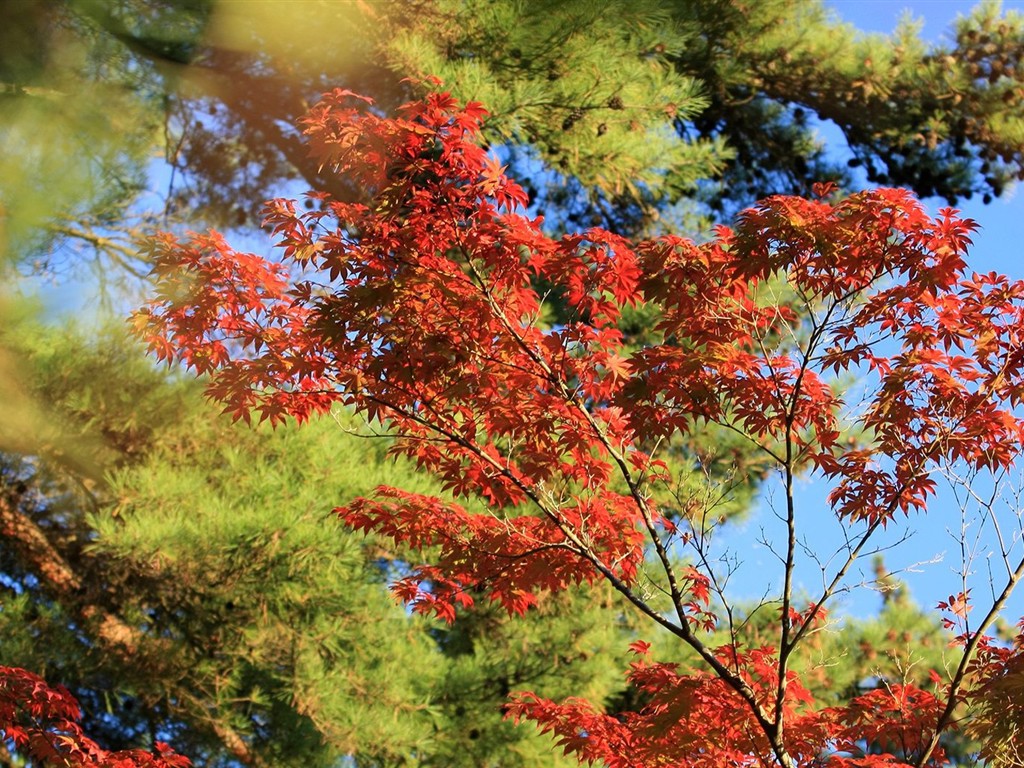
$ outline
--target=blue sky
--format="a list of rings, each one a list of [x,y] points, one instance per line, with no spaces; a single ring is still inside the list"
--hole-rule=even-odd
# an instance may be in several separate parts
[[[915,18],[924,22],[922,33],[925,39],[940,43],[958,15],[968,15],[977,2],[964,0],[825,0],[826,6],[833,8],[839,16],[864,31],[890,34],[907,11]],[[1002,4],[1003,10],[1024,10],[1024,3],[1019,0],[1005,0]]]

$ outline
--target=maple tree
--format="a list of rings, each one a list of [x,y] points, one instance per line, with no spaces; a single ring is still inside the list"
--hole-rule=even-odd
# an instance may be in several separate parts
[[[777,196],[762,201],[705,244],[670,235],[635,243],[599,228],[553,240],[521,212],[527,197],[476,141],[485,109],[435,92],[389,119],[372,111],[369,100],[341,89],[325,96],[304,121],[314,158],[368,191],[370,204],[341,202],[315,192],[318,207],[300,212],[292,199],[269,202],[265,220],[279,239],[280,263],[237,252],[218,234],[155,237],[148,246],[157,281],[157,297],[134,321],[160,359],[180,361],[208,379],[208,392],[237,419],[304,420],[341,403],[396,434],[393,450],[440,477],[451,499],[383,487],[336,510],[346,524],[434,554],[430,563],[411,566],[394,591],[414,609],[452,622],[460,609],[484,598],[522,615],[544,594],[604,579],[659,630],[688,646],[694,657],[689,666],[656,661],[647,642],[636,641],[629,679],[643,701],[634,711],[607,714],[582,700],[548,701],[523,691],[506,706],[509,718],[534,721],[581,761],[611,766],[704,765],[940,765],[946,761],[941,739],[1019,653],[994,642],[987,633],[1024,571],[1004,547],[1005,576],[975,622],[967,610],[977,606],[966,591],[939,605],[960,649],[946,675],[933,674],[930,688],[884,682],[837,705],[819,707],[793,668],[803,645],[820,630],[855,561],[887,526],[912,513],[927,513],[938,470],[1008,471],[1023,447],[1024,423],[1014,411],[1024,388],[1024,283],[967,272],[965,257],[974,223],[947,209],[932,219],[908,191],[882,188],[830,202],[828,185],[816,187],[817,199]],[[784,492],[785,539],[774,642],[747,646],[736,629],[721,576],[704,549],[716,518],[673,492],[673,439],[713,422],[748,439],[773,464]],[[797,509],[793,483],[808,471],[829,481],[831,510],[847,531],[846,543],[813,600],[797,600],[793,585],[804,513]],[[624,307],[642,303],[657,310],[657,341],[629,350],[615,324]],[[568,306],[568,321],[549,327],[541,319],[549,293]],[[858,404],[847,403],[837,381],[853,372],[867,393]],[[715,627],[729,629],[732,640],[711,644]]]

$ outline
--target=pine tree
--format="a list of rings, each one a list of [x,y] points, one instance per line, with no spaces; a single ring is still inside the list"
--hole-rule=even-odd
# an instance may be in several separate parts
[[[439,488],[405,464],[384,458],[388,442],[342,414],[303,431],[235,428],[202,401],[196,388],[152,369],[140,351],[111,330],[88,342],[79,333],[44,329],[8,315],[3,336],[5,395],[32,397],[0,431],[3,454],[0,520],[5,536],[0,567],[6,592],[0,627],[4,641],[0,664],[26,668],[68,687],[85,710],[84,730],[108,748],[121,750],[167,739],[199,765],[335,765],[340,755],[351,755],[359,765],[534,765],[547,751],[546,740],[501,719],[507,692],[529,685],[561,696],[584,690],[600,700],[620,687],[622,638],[630,631],[599,592],[560,596],[529,625],[510,625],[492,611],[481,611],[453,630],[407,614],[386,595],[386,581],[405,567],[400,553],[354,536],[328,517],[324,499],[369,493],[380,483],[435,493]]]
[[[267,191],[293,181],[350,200],[360,190],[325,173],[308,156],[294,126],[318,93],[340,85],[371,95],[386,112],[439,76],[458,98],[488,101],[494,113],[484,132],[529,181],[552,227],[603,222],[633,227],[649,226],[666,205],[678,204],[694,228],[719,211],[729,214],[767,194],[807,192],[811,182],[833,180],[855,187],[863,180],[814,136],[815,119],[833,120],[853,150],[849,163],[864,169],[868,183],[907,185],[923,196],[940,195],[954,202],[976,194],[998,197],[1022,174],[1021,139],[1024,27],[1020,13],[1001,13],[997,2],[986,2],[957,26],[953,46],[928,46],[908,24],[892,36],[864,35],[834,19],[820,0],[747,4],[731,0],[617,3],[424,0],[413,4],[378,2],[324,5],[265,2],[255,6],[203,0],[183,4],[149,0],[110,4],[84,0],[26,1],[4,26],[11,31],[0,64],[8,105],[3,122],[8,237],[26,232],[55,212],[71,217],[46,233],[99,249],[115,260],[131,261],[122,236],[135,234],[126,209],[112,204],[138,191],[147,151],[157,150],[175,169],[164,208],[152,212],[227,227],[253,225]],[[89,187],[114,198],[100,206],[78,205],[67,196]],[[67,136],[94,137],[67,145]]]

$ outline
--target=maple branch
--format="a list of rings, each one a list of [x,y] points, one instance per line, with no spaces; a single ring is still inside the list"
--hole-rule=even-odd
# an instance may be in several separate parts
[[[541,355],[536,352],[517,331],[502,307],[498,303],[489,289],[484,278],[470,257],[469,252],[460,236],[459,244],[476,287],[483,295],[491,310],[519,348],[540,368],[547,380],[557,388],[567,402],[575,406],[607,453],[615,463],[635,502],[654,546],[660,563],[668,581],[671,599],[681,627],[688,624],[682,592],[668,553],[654,523],[647,497],[642,493],[633,476],[624,457],[614,446],[591,412],[576,397],[561,378],[556,376]]]
[[[990,497],[986,499],[973,488],[971,479],[960,476],[951,466],[947,465],[939,469],[946,478],[953,492],[957,493],[957,488],[962,489],[968,497],[973,499],[984,512],[982,518],[987,518],[993,528],[999,548],[1002,562],[1008,577],[1012,575],[1013,569],[1009,556],[1011,548],[1007,546],[1006,539],[994,508],[1000,496],[1001,475],[993,478],[993,483]],[[959,502],[962,509],[966,507],[967,500]],[[976,475],[978,470],[974,470],[969,474]]]
[[[615,463],[637,505],[669,585],[669,593],[679,621],[678,626],[668,622],[642,600],[586,547],[584,556],[631,602],[689,644],[715,672],[746,701],[780,763],[785,768],[796,765],[784,745],[781,701],[785,693],[785,665],[780,670],[780,699],[772,722],[747,683],[721,663],[693,633],[686,615],[683,595],[668,553],[654,524],[647,499],[641,492],[623,456],[613,445],[594,417],[547,364],[516,330],[501,306],[497,303],[460,237],[460,247],[476,286],[495,315],[520,349],[538,366],[550,383],[557,387],[567,402],[575,405],[602,446]],[[791,441],[792,413],[797,397],[794,393],[790,416],[787,420],[787,455],[784,463],[787,468],[790,527],[790,556],[787,561],[787,595],[791,593],[792,565],[795,537],[792,509],[792,445]],[[555,522],[565,535],[569,535],[565,525]],[[788,609],[784,614],[784,622],[788,621]],[[784,640],[788,631],[784,628]]]
[[[683,601],[683,597],[670,559],[667,550],[658,533],[649,510],[644,504],[640,509],[645,526],[654,545],[659,560],[668,580],[671,599],[681,626],[686,626],[688,622]]]
[[[726,614],[729,630],[730,642],[734,647],[738,645],[738,637],[733,606],[725,594],[725,587],[733,572],[732,567],[727,568],[727,572],[724,578],[720,579],[718,573],[708,560],[708,553],[705,543],[707,536],[708,528],[706,524],[707,508],[704,510],[704,520],[701,525],[699,540],[695,534],[692,538],[694,551],[696,551],[702,565],[707,573],[713,588],[719,599]],[[690,528],[696,535],[696,530],[691,523]]]
[[[790,641],[792,619],[790,614],[796,553],[796,532],[795,515],[792,426],[792,410],[786,424],[786,448],[785,479],[787,546],[785,561],[781,613],[781,626],[778,662],[778,676],[775,707],[775,727],[781,741],[784,731],[784,703],[788,680],[787,676],[789,655],[794,647]]]
[[[400,406],[365,392],[364,398],[435,432],[454,444],[472,452],[477,458],[489,464],[524,493],[548,519],[552,521],[575,548],[575,553],[589,562],[613,587],[646,616],[690,645],[723,681],[737,692],[751,708],[753,715],[773,746],[783,765],[789,767],[794,764],[776,735],[772,726],[752,689],[743,679],[729,670],[692,631],[687,621],[677,626],[653,608],[603,562],[600,557],[579,539],[572,527],[565,524],[557,514],[546,505],[533,487],[525,483],[494,458],[482,451],[480,447],[444,427]]]
[[[1000,595],[993,603],[990,609],[965,646],[960,662],[950,683],[946,704],[936,723],[934,732],[926,748],[914,765],[918,768],[923,768],[938,745],[942,734],[952,722],[954,711],[958,703],[957,695],[967,675],[967,668],[987,629],[994,624],[1015,588],[1024,576],[1024,558],[1022,558],[1008,579]]]
[[[920,477],[924,470],[924,464],[940,450],[942,444],[962,421],[966,415],[948,428],[942,438],[936,437],[927,450],[923,451],[919,464],[913,476],[897,490],[887,508],[882,511],[868,527],[855,547],[849,553],[847,560],[837,572],[809,613],[793,640],[794,645],[811,625],[821,606],[834,595],[839,585],[869,539],[883,523],[894,514],[904,493],[913,479]]]
[[[804,379],[815,350],[823,336],[833,313],[839,305],[838,301],[832,303],[820,323],[816,323],[808,339],[788,403],[785,421],[785,459],[784,463],[786,508],[787,548],[784,564],[784,576],[781,611],[781,624],[778,663],[778,676],[775,707],[775,725],[781,741],[784,731],[784,706],[788,680],[789,659],[797,641],[791,638],[792,618],[790,614],[792,607],[793,574],[795,567],[797,537],[794,492],[794,427]],[[758,340],[764,353],[763,339]],[[777,383],[778,397],[783,398]],[[810,624],[809,619],[803,623],[804,628]],[[771,360],[765,352],[765,360]]]

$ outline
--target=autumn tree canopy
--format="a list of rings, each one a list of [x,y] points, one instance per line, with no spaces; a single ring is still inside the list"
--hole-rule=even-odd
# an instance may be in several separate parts
[[[358,765],[390,764],[398,753],[422,766],[534,765],[544,741],[500,718],[496,702],[524,687],[551,699],[577,693],[610,712],[636,710],[646,695],[621,686],[636,616],[608,601],[608,586],[563,592],[516,621],[480,601],[449,628],[412,616],[381,643],[379,630],[402,612],[376,600],[386,571],[401,572],[409,552],[319,525],[316,493],[294,494],[287,485],[329,484],[339,505],[379,482],[430,495],[438,489],[358,438],[321,424],[293,435],[215,427],[199,402],[148,369],[131,346],[91,329],[42,335],[25,318],[16,271],[73,282],[90,273],[114,304],[149,271],[135,243],[148,228],[256,230],[261,202],[285,184],[311,186],[346,202],[367,202],[360,187],[311,156],[295,121],[324,90],[339,85],[372,95],[382,116],[426,88],[403,78],[437,72],[457,97],[488,102],[481,134],[524,185],[549,234],[601,225],[618,232],[704,230],[709,212],[727,219],[759,197],[775,193],[809,194],[812,182],[828,178],[848,191],[866,183],[891,183],[952,199],[999,195],[1020,172],[1021,15],[987,2],[955,25],[945,43],[926,44],[911,23],[889,36],[861,34],[817,0],[618,2],[435,0],[413,3],[234,3],[215,0],[26,0],[0,8],[0,169],[0,265],[6,277],[0,301],[0,392],[8,409],[0,431],[0,497],[3,665],[28,668],[68,687],[82,706],[82,730],[113,752],[168,741],[203,765],[328,765],[342,752]],[[887,593],[880,617],[811,635],[807,647],[838,661],[825,669],[808,654],[790,660],[821,704],[849,699],[867,676],[922,685],[944,664],[944,640],[936,621],[897,590]],[[729,426],[700,422],[660,449],[674,481],[667,503],[692,513],[721,497],[714,519],[745,515],[773,458]],[[623,359],[662,339],[654,303],[622,307]],[[1015,682],[994,676],[982,721],[994,735]],[[373,707],[353,708],[349,699],[384,663],[391,684]],[[562,327],[578,314],[542,282],[542,325]],[[756,645],[776,631],[761,612],[739,606],[744,642]],[[818,118],[836,123],[846,140],[825,146],[814,132]],[[688,664],[691,653],[657,647],[659,659]],[[347,457],[320,470],[323,455]],[[231,478],[247,466],[242,487]]]
[[[958,650],[950,666],[924,686],[883,681],[836,704],[821,707],[794,669],[856,561],[886,528],[929,511],[938,472],[1007,472],[1021,452],[1024,424],[1015,411],[1024,387],[1024,283],[969,272],[965,258],[974,224],[946,208],[934,218],[905,190],[879,189],[831,200],[827,184],[812,199],[778,196],[763,200],[703,245],[672,235],[635,243],[598,228],[552,240],[521,212],[527,197],[477,142],[485,108],[437,92],[387,118],[369,109],[369,100],[341,90],[328,94],[303,121],[317,162],[365,188],[369,203],[351,203],[313,192],[314,211],[277,199],[265,211],[280,250],[278,263],[233,250],[219,234],[154,238],[148,256],[156,266],[157,296],[134,322],[160,359],[180,361],[208,379],[208,393],[238,420],[303,420],[341,404],[396,434],[394,450],[440,478],[451,499],[383,487],[336,510],[348,525],[433,553],[429,562],[411,566],[393,589],[416,610],[450,620],[478,600],[496,601],[512,615],[525,614],[541,597],[583,582],[608,582],[648,623],[651,642],[670,636],[691,651],[687,665],[658,662],[647,641],[636,641],[630,679],[643,704],[626,713],[605,712],[582,700],[549,701],[522,690],[509,701],[508,716],[534,721],[581,761],[617,766],[694,765],[943,765],[943,738],[984,700],[985,682],[1017,659],[1015,647],[994,643],[988,632],[1024,571],[1021,555],[1004,546],[989,602],[964,592],[939,605]],[[776,613],[771,640],[747,645],[722,574],[706,556],[721,487],[701,496],[682,497],[675,481],[678,439],[705,422],[738,433],[766,458],[783,493],[782,587],[769,604]],[[830,483],[829,511],[848,533],[828,563],[821,593],[801,601],[792,586],[809,511],[796,504],[794,481],[808,471]],[[651,307],[659,337],[639,348],[628,348],[615,323],[625,306]],[[547,324],[542,307],[555,295],[569,310],[566,322]],[[850,373],[864,380],[855,402],[838,385]]]

